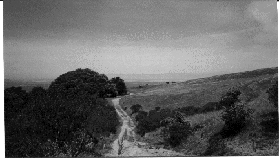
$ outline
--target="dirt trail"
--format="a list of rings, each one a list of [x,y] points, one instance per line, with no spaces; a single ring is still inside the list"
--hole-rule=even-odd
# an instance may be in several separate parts
[[[107,157],[127,157],[142,156],[146,157],[147,156],[182,156],[184,155],[173,151],[160,148],[161,149],[151,149],[145,148],[143,147],[147,144],[141,142],[137,142],[135,137],[135,133],[134,130],[135,126],[132,120],[127,114],[125,111],[124,112],[119,104],[120,97],[112,100],[113,103],[116,110],[118,114],[121,118],[123,123],[121,127],[121,132],[120,132],[118,137],[112,144],[112,148],[111,152],[105,155]]]

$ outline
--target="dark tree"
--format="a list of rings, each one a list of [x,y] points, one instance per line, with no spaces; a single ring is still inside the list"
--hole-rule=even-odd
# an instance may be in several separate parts
[[[118,93],[118,95],[125,95],[127,94],[127,90],[124,80],[119,77],[114,77],[116,78],[112,78],[110,81],[110,83],[114,84],[116,85],[116,89]]]
[[[105,90],[106,86],[108,83],[108,79],[104,74],[100,74],[96,72],[89,69],[76,69],[78,70],[68,72],[59,76],[56,80],[50,84],[49,88],[49,92],[53,94],[65,96],[63,97],[74,97],[77,95],[86,95],[86,94],[90,95],[99,94],[99,97],[103,97],[101,92]]]
[[[104,75],[93,71],[89,69],[77,69],[77,70],[65,73],[60,76],[52,82],[48,90],[38,87],[33,88],[31,92],[27,93],[20,88],[9,88],[5,90],[5,143],[6,157],[54,157],[62,153],[68,157],[76,157],[84,153],[97,154],[98,149],[96,149],[99,138],[116,132],[116,128],[119,123],[115,110],[106,100],[102,99],[108,85],[108,78]]]
[[[24,155],[19,151],[24,149],[21,148],[24,140],[24,138],[21,138],[22,130],[21,132],[22,123],[21,121],[22,111],[28,99],[28,95],[26,91],[22,90],[22,88],[20,87],[12,87],[4,90],[4,114],[5,134],[5,156],[8,157],[20,157]]]
[[[4,90],[4,105],[5,121],[8,120],[13,119],[23,108],[27,101],[28,95],[26,91],[21,89],[23,88],[21,87],[12,87]]]

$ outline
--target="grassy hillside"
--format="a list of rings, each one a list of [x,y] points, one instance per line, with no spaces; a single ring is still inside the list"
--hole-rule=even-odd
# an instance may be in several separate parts
[[[174,84],[165,84],[146,86],[143,88],[139,88],[137,92],[133,89],[138,95],[126,96],[121,99],[121,104],[125,107],[129,107],[136,104],[141,104],[144,110],[148,111],[152,109],[157,106],[164,108],[175,109],[180,107],[193,106],[202,106],[209,102],[217,102],[220,98],[229,88],[233,87],[237,87],[243,92],[242,96],[243,100],[248,101],[253,99],[257,97],[269,87],[277,78],[277,72],[278,68],[272,68],[268,69],[262,69],[249,72],[237,73],[215,76],[208,78],[199,79],[191,80]],[[262,72],[262,75],[259,74]]]
[[[184,115],[187,120],[190,121],[192,129],[198,127],[190,136],[177,147],[172,148],[164,143],[164,138],[161,136],[162,132],[162,127],[150,132],[146,133],[144,137],[138,137],[138,139],[147,142],[151,145],[170,148],[183,153],[188,156],[208,156],[212,155],[216,156],[225,155],[278,155],[279,150],[278,139],[278,112],[268,99],[267,89],[278,80],[278,68],[276,67],[238,73],[227,74],[205,78],[190,80],[183,82],[172,84],[164,84],[148,86],[137,89],[133,88],[135,95],[126,96],[121,99],[120,103],[123,107],[127,107],[127,112],[130,113],[129,108],[133,105],[138,104],[142,105],[142,110],[148,112],[152,110],[156,107],[161,107],[161,109],[169,109],[174,110],[179,108],[190,109],[198,108],[202,109],[208,105],[219,102],[222,96],[227,92],[229,88],[234,87],[238,88],[241,92],[239,99],[245,105],[245,109],[252,109],[252,113],[246,128],[236,136],[231,138],[220,138],[220,132],[224,127],[224,122],[222,119],[223,110],[215,110],[208,112]]]

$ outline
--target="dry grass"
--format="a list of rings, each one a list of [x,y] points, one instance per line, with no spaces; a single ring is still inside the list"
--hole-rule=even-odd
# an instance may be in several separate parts
[[[130,108],[133,105],[138,104],[142,105],[144,111],[149,111],[153,109],[158,106],[162,108],[175,109],[182,107],[191,106],[200,107],[204,105],[209,102],[216,102],[220,100],[221,96],[225,94],[229,88],[234,87],[238,87],[242,91],[241,100],[246,101],[252,101],[265,91],[268,86],[270,86],[272,80],[274,80],[274,75],[266,75],[254,78],[236,79],[211,82],[191,83],[179,83],[172,85],[154,85],[140,90],[135,95],[122,97],[120,101],[121,106]]]
[[[249,135],[253,132],[260,134],[262,130],[260,124],[261,121],[259,116],[274,109],[267,99],[266,89],[270,86],[273,80],[277,80],[277,74],[265,74],[267,75],[258,76],[250,78],[232,79],[223,80],[219,81],[207,79],[200,79],[172,85],[154,85],[149,87],[145,87],[137,91],[134,88],[136,94],[132,96],[125,96],[120,101],[121,106],[129,108],[133,105],[138,104],[142,105],[144,111],[149,111],[158,106],[162,108],[175,109],[182,107],[191,106],[200,107],[209,102],[218,102],[223,94],[225,94],[230,87],[237,87],[241,90],[242,94],[239,98],[246,103],[246,108],[253,109],[254,113],[250,122],[248,128],[235,137],[230,139],[223,139],[221,149],[224,149],[224,155],[278,155],[278,134],[276,135],[277,139],[273,137],[272,139],[264,137],[260,135],[254,138],[258,145],[256,149],[253,145],[254,144]],[[194,115],[186,118],[191,122],[192,127],[199,125],[204,127],[197,130],[186,140],[179,146],[175,148],[176,151],[181,152],[188,156],[203,156],[210,144],[209,140],[223,128],[224,124],[221,118],[222,111],[216,111],[207,113]],[[160,128],[156,131],[149,133],[143,138],[139,137],[138,140],[146,142],[152,145],[162,144],[163,140],[160,136]]]
[[[272,142],[272,144],[267,146],[267,147],[259,149],[256,145],[252,140],[248,140],[245,142],[244,142],[238,138],[235,139],[227,142],[226,145],[226,146],[232,150],[234,154],[237,154],[243,156],[278,156],[279,154],[279,141],[278,139]]]

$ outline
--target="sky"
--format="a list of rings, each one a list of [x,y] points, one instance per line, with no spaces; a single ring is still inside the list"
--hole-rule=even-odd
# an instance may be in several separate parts
[[[80,68],[89,68],[100,73],[109,74],[165,74],[182,73],[202,76],[202,75],[237,72],[262,68],[278,66],[278,33],[276,1],[266,1],[193,0],[67,0],[10,0],[4,2],[4,76],[8,79],[53,79],[64,73]]]

